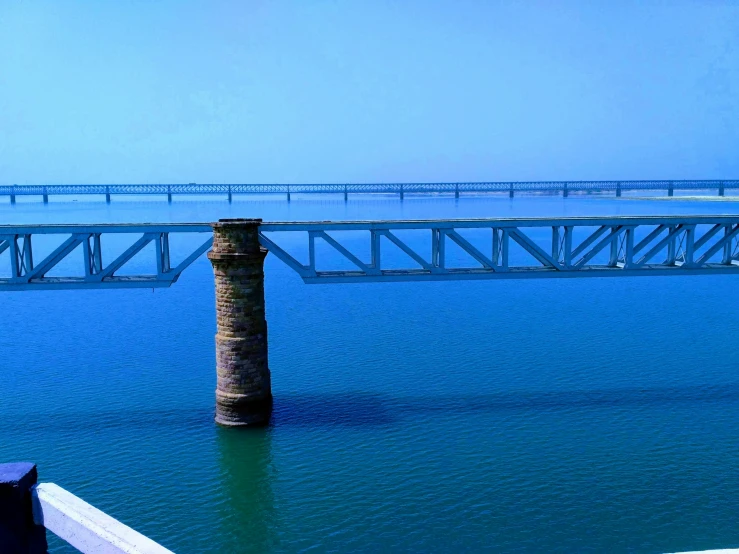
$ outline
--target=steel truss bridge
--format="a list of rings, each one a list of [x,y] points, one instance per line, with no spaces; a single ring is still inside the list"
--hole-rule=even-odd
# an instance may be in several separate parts
[[[231,202],[233,195],[281,194],[290,200],[292,194],[343,194],[346,200],[349,194],[397,194],[401,199],[406,194],[453,194],[458,197],[462,194],[499,193],[512,197],[516,194],[561,194],[564,198],[571,194],[598,193],[611,193],[619,197],[624,192],[652,191],[672,196],[675,191],[693,191],[724,196],[727,190],[739,189],[739,180],[625,180],[621,181],[552,181],[530,182],[462,182],[444,183],[308,184],[121,184],[60,185],[0,185],[0,196],[8,196],[11,203],[15,203],[18,196],[37,196],[48,202],[49,196],[94,195],[104,196],[109,203],[112,196],[131,195],[155,195],[166,196],[170,202],[173,196],[202,195],[222,195]]]
[[[563,218],[261,223],[260,244],[294,271],[307,283],[319,283],[618,276],[739,274],[739,216],[706,216],[589,217]],[[212,228],[207,224],[102,224],[98,225],[38,225],[0,226],[0,291],[21,290],[136,287],[166,287],[176,282],[181,272],[212,246]],[[174,243],[178,262],[172,263]]]

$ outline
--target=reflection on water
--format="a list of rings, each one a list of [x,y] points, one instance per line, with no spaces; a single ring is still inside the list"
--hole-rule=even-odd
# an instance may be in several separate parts
[[[276,520],[275,501],[271,483],[274,478],[275,471],[271,448],[271,430],[263,428],[246,429],[242,428],[219,428],[216,437],[219,453],[221,488],[226,494],[227,501],[219,506],[219,521],[222,526],[220,531],[222,535],[219,541],[223,552],[250,552],[259,553],[279,550],[279,542],[274,530],[280,526]]]

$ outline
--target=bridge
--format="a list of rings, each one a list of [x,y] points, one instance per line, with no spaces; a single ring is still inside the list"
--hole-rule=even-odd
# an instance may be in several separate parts
[[[511,198],[516,194],[560,194],[564,197],[574,194],[611,193],[618,197],[624,192],[642,192],[649,191],[673,196],[675,191],[693,191],[705,194],[709,193],[724,196],[727,190],[739,190],[739,180],[619,180],[609,181],[531,181],[415,183],[254,184],[84,184],[18,185],[0,185],[0,196],[8,196],[11,204],[15,204],[17,197],[38,197],[46,204],[51,196],[64,196],[97,195],[110,203],[112,197],[125,195],[166,196],[170,203],[174,196],[209,195],[221,195],[231,203],[234,195],[283,195],[289,202],[292,194],[340,194],[347,200],[349,194],[397,194],[402,200],[406,194],[452,194],[458,198],[463,194],[497,193],[507,195]]]
[[[259,244],[294,270],[307,284],[322,283],[488,279],[721,274],[739,271],[739,216],[700,216],[598,217],[510,219],[463,219],[435,220],[256,223]],[[213,245],[211,224],[178,224],[14,225],[0,226],[0,269],[0,291],[46,289],[167,287],[175,283],[183,271]],[[149,243],[155,246],[150,252],[152,273],[119,275]],[[182,251],[178,264],[173,264],[169,237],[183,235],[193,238],[178,246]],[[105,243],[126,243],[124,251],[106,257]],[[39,256],[39,244],[43,244],[49,252]],[[51,276],[61,265],[67,272]],[[71,256],[80,247],[83,256]]]
[[[269,251],[310,284],[329,283],[633,276],[739,275],[739,215],[485,219],[266,223],[256,219],[228,219],[206,224],[0,225],[0,292],[21,290],[156,287],[170,287],[187,267],[207,251],[215,273],[217,329],[216,340],[216,422],[228,427],[267,423],[272,406],[271,381],[268,363],[264,289],[264,259]],[[149,252],[150,271],[142,272],[137,254]],[[71,255],[81,247],[82,255]]]

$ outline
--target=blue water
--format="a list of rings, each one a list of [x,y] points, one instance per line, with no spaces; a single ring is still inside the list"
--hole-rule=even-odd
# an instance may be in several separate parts
[[[176,552],[278,552],[323,551],[659,552],[739,546],[736,511],[739,494],[739,350],[739,281],[729,276],[331,285],[307,286],[274,256],[268,256],[265,271],[275,412],[270,428],[259,430],[220,429],[213,424],[215,375],[213,278],[209,261],[200,258],[171,289],[0,293],[0,461],[35,461],[43,481],[55,482]],[[0,206],[1,223],[211,221],[221,217],[261,217],[266,220],[359,219],[691,213],[738,213],[739,203],[579,198],[411,198],[295,198],[270,200],[150,201],[20,203]],[[53,541],[53,553],[70,548]]]

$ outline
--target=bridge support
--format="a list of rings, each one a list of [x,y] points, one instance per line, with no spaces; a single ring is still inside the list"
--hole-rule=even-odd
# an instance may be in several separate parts
[[[510,185],[509,194],[509,198],[514,198],[514,186],[512,182]]]
[[[106,186],[105,191],[106,203],[109,204],[110,204],[111,201],[110,190],[108,186]]]
[[[167,195],[168,203],[171,204],[172,202],[172,197],[171,186],[168,185],[167,188]]]
[[[720,196],[724,196],[725,194],[724,183],[722,180],[719,185],[718,194]]]
[[[11,205],[14,205],[16,202],[16,196],[15,191],[16,185],[13,185],[11,190],[10,197],[10,201]]]
[[[563,185],[563,198],[567,198],[568,196],[568,184],[566,181]]]
[[[621,186],[621,182],[618,182],[616,186],[616,197],[621,197],[622,193]]]
[[[674,182],[670,181],[668,187],[668,197],[673,197],[674,195],[674,188],[673,183]]]
[[[32,488],[37,482],[37,473],[36,466],[31,463],[6,463],[0,465],[0,548],[2,552],[32,554],[45,554],[47,550],[46,529],[42,526],[34,524],[32,509]]]
[[[47,188],[45,185],[43,188],[43,195],[42,193],[43,198],[43,202],[44,204],[48,204],[48,193]]]
[[[212,225],[214,232],[212,250],[207,254],[214,268],[215,279],[217,320],[216,351],[217,384],[216,393],[216,422],[225,426],[246,426],[266,424],[269,420],[272,406],[271,379],[268,366],[267,325],[265,317],[264,278],[263,264],[267,253],[259,244],[259,231],[260,219],[222,219]]]

